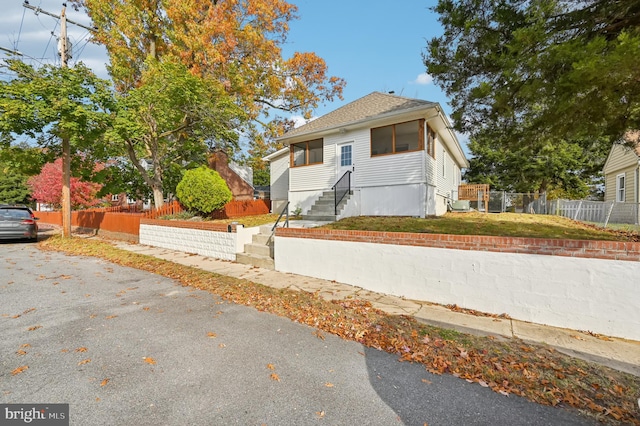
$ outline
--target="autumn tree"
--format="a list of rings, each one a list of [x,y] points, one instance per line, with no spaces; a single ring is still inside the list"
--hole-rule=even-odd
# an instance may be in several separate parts
[[[53,161],[55,154],[50,150],[46,151],[36,146],[32,146],[24,142],[15,143],[12,137],[4,143],[0,145],[0,171],[7,173],[15,172],[26,176],[30,176],[38,174],[45,163],[49,161]]]
[[[27,183],[31,190],[31,195],[32,199],[38,202],[52,205],[60,208],[62,195],[62,158],[56,160],[52,163],[48,163],[43,166],[41,173],[28,179]],[[70,189],[71,191],[71,206],[74,208],[85,208],[97,205],[102,201],[96,197],[101,187],[99,183],[81,181],[78,177],[71,177]]]
[[[264,157],[284,147],[281,143],[275,142],[276,138],[294,127],[294,122],[289,119],[276,118],[261,129],[263,131],[258,131],[254,127],[247,136],[250,142],[246,153],[242,159],[243,162],[252,168],[253,172],[253,185],[270,186],[270,177],[269,164],[263,160]]]
[[[325,61],[314,53],[296,52],[289,58],[282,57],[282,45],[286,42],[290,21],[296,18],[297,7],[282,0],[190,0],[186,1],[168,0],[126,0],[113,3],[100,0],[75,0],[76,4],[84,6],[96,27],[95,40],[106,47],[110,60],[108,68],[117,90],[123,94],[141,87],[146,67],[145,62],[149,57],[162,61],[167,60],[181,62],[194,75],[217,81],[226,93],[244,112],[250,120],[242,131],[252,135],[251,127],[273,127],[273,123],[285,123],[279,115],[295,113],[309,118],[313,110],[321,103],[341,96],[345,81],[329,74]],[[283,128],[279,127],[274,130],[281,136]]]
[[[47,65],[35,68],[16,60],[6,60],[3,65],[10,76],[9,80],[0,82],[0,130],[1,140],[7,140],[7,135],[18,134],[37,140],[43,146],[61,146],[65,169],[63,187],[65,198],[62,221],[63,227],[63,236],[69,237],[71,233],[71,207],[69,197],[70,159],[74,151],[90,149],[103,134],[110,121],[109,111],[113,98],[109,83],[96,77],[97,76],[81,63],[71,68]]]
[[[218,82],[209,78],[196,76],[188,72],[184,65],[166,60],[162,62],[149,57],[138,82],[138,87],[130,89],[126,94],[118,94],[112,128],[107,134],[107,138],[117,147],[121,147],[142,179],[151,190],[156,208],[162,206],[164,198],[166,178],[170,176],[177,177],[172,187],[174,191],[184,169],[205,162],[205,152],[214,147],[230,147],[237,146],[239,135],[234,129],[242,125],[243,113],[223,90]]]
[[[523,178],[533,182],[553,182],[571,193],[592,184],[594,170],[600,170],[611,144],[621,140],[625,131],[640,126],[640,70],[635,59],[640,53],[640,7],[638,2],[597,0],[578,2],[559,0],[511,0],[500,2],[481,0],[440,0],[433,10],[439,14],[445,33],[429,41],[424,60],[429,73],[450,98],[453,109],[452,116],[456,129],[470,135],[472,154],[479,159],[475,165],[507,167],[510,174],[522,173],[526,167],[530,171]],[[574,159],[566,166],[572,173],[554,177],[552,164],[562,156],[565,162]],[[495,150],[503,150],[505,155],[518,160],[493,165],[490,157]],[[544,189],[546,185],[540,184],[534,189]],[[550,172],[542,180],[538,175]],[[483,172],[475,169],[471,174]]]

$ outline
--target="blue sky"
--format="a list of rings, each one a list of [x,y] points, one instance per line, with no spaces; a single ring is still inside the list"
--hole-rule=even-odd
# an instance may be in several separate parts
[[[294,51],[314,52],[326,61],[330,75],[341,77],[347,82],[343,95],[344,99],[319,106],[314,115],[319,116],[375,91],[385,92],[394,91],[396,95],[439,102],[446,113],[450,113],[449,101],[426,73],[422,57],[429,39],[443,33],[436,14],[429,10],[438,0],[402,0],[394,2],[378,0],[290,0],[298,9],[299,18],[291,23],[287,42],[283,47],[283,55],[289,58]],[[0,17],[0,47],[19,50],[34,62],[54,63],[58,61],[55,36],[61,31],[57,19],[23,7],[23,0],[3,0],[3,13]],[[106,54],[103,48],[87,43],[88,32],[80,27],[68,25],[69,36],[74,46],[74,60],[81,60],[103,78],[107,78],[105,66]],[[61,12],[63,2],[56,0],[30,0],[30,4],[57,15]],[[68,18],[86,25],[90,23],[84,14],[67,7]],[[465,138],[458,135],[465,149]]]
[[[443,33],[436,14],[428,9],[436,4],[436,0],[403,0],[394,2],[378,0],[299,0],[291,2],[298,6],[299,19],[291,24],[288,42],[285,46],[285,56],[294,51],[313,51],[327,62],[329,73],[345,79],[347,83],[344,93],[344,101],[335,101],[318,109],[317,114],[321,115],[375,91],[387,92],[394,91],[397,95],[439,102],[448,113],[448,101],[442,91],[432,83],[423,63],[422,54],[426,49],[427,40]]]

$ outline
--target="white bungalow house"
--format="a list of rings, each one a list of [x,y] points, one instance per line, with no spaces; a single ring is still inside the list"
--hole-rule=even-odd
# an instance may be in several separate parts
[[[614,144],[609,153],[603,168],[603,172],[605,179],[605,201],[614,202],[618,205],[612,210],[615,212],[624,213],[625,220],[621,221],[627,223],[639,223],[640,219],[640,132],[636,131],[634,132],[628,132],[625,136],[626,142],[635,143],[635,149],[625,144]]]
[[[290,212],[300,209],[303,215],[312,218],[336,219],[352,216],[409,216],[420,217],[445,214],[449,201],[456,199],[458,186],[461,180],[461,169],[468,166],[468,162],[446,116],[438,103],[374,92],[289,132],[277,140],[288,146],[288,151],[282,150],[271,155],[272,173],[279,161],[288,166],[288,185],[287,198]],[[272,187],[279,185],[282,174],[272,175]]]

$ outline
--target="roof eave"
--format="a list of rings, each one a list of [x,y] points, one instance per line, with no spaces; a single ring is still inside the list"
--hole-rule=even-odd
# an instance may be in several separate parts
[[[281,148],[281,149],[270,154],[262,158],[263,161],[267,161],[269,162],[283,154],[289,151],[289,148],[287,147],[283,148]]]
[[[369,117],[325,128],[297,134],[290,136],[284,135],[274,140],[287,144],[307,140],[312,136],[318,136],[342,131],[340,129],[349,130],[360,127],[363,124],[377,121],[381,121],[392,117],[406,115],[417,112],[422,110],[426,111],[435,107],[439,110],[440,106],[436,101],[431,103],[422,105],[415,107],[383,114],[372,117]]]
[[[438,104],[438,109],[453,142],[454,147],[456,152],[455,153],[458,161],[462,168],[469,168],[470,164],[463,151],[460,142],[457,137],[453,131],[453,127],[450,122],[447,116]]]

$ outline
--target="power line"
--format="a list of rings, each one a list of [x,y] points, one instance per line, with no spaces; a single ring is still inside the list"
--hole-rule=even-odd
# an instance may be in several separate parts
[[[33,10],[36,16],[41,14],[56,18],[56,28],[51,32],[51,36],[48,41],[45,47],[45,51],[42,58],[46,57],[50,47],[52,39],[56,37],[55,32],[59,24],[63,19],[68,23],[87,30],[87,34],[90,34],[97,29],[69,19],[65,13],[64,19],[62,16],[47,11],[37,6],[31,5],[28,0],[24,0],[23,5],[24,8]],[[79,47],[78,54],[74,55],[77,59],[89,42],[90,41],[85,41],[85,43],[78,42]],[[68,44],[68,40],[64,40],[64,44]],[[58,45],[57,52],[60,53],[60,48]],[[62,5],[66,8],[66,3]],[[63,43],[60,39],[58,43]],[[68,55],[67,59],[71,59]],[[86,38],[84,35],[82,39]],[[68,53],[70,53],[70,48]]]
[[[22,53],[16,50],[9,49],[2,47],[0,47],[0,51],[1,50],[8,53],[19,56],[24,56]]]
[[[61,16],[48,12],[44,10],[39,7],[36,7],[29,4],[27,0],[23,3],[23,7],[28,8],[35,11],[37,13],[35,14],[41,13],[59,19],[61,19]],[[71,20],[65,17],[67,23],[70,23],[85,29],[89,31],[94,31],[97,29],[94,27],[90,27],[77,22]]]
[[[18,38],[15,43],[14,47],[15,49],[18,45],[20,40],[21,32],[22,34],[22,29],[24,22],[26,14],[26,10],[23,10],[23,13],[18,34]]]

